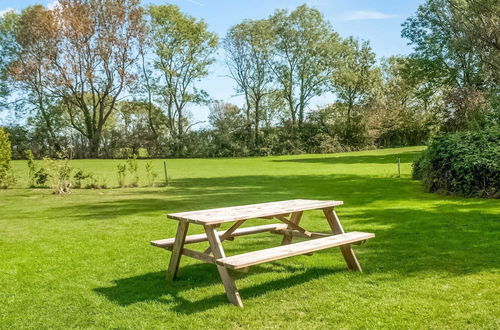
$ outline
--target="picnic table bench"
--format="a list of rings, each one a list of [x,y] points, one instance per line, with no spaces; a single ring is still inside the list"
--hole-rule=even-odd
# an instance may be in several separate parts
[[[243,307],[242,301],[233,279],[228,271],[230,269],[241,271],[247,271],[250,266],[298,255],[310,254],[316,251],[339,246],[349,270],[361,272],[361,267],[351,247],[352,244],[361,244],[376,235],[372,233],[358,232],[345,232],[333,207],[344,204],[342,201],[298,199],[283,201],[213,209],[167,214],[168,218],[179,221],[175,238],[171,238],[152,241],[151,245],[172,251],[168,268],[168,277],[172,280],[176,278],[181,256],[183,255],[216,265],[226,292],[229,301],[235,305]],[[232,240],[236,237],[258,233],[267,232],[283,236],[281,246],[259,250],[227,257],[221,243],[226,240]],[[320,208],[323,212],[333,234],[328,234],[308,231],[299,225],[304,210],[319,210]],[[258,218],[269,220],[276,219],[281,222],[249,227],[239,228],[246,220]],[[186,248],[184,245],[207,241],[210,245],[205,251],[201,252]],[[205,234],[187,235],[188,227],[190,223],[204,226]],[[224,231],[216,231],[221,224],[235,222],[230,228]],[[296,243],[292,243],[293,237],[310,238],[311,240]]]

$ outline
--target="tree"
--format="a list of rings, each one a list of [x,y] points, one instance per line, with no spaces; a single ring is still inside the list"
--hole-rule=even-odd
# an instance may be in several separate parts
[[[318,10],[302,5],[289,13],[285,10],[278,10],[270,18],[275,39],[273,53],[272,69],[275,75],[282,95],[286,100],[293,130],[296,126],[301,127],[305,117],[305,110],[312,98],[321,94],[326,90],[329,80],[335,69],[339,48],[339,36]]]
[[[424,73],[429,81],[433,82],[439,89],[449,101],[447,105],[448,109],[445,115],[450,116],[446,121],[455,121],[454,115],[459,113],[462,118],[473,118],[482,122],[488,122],[477,117],[479,113],[486,117],[495,110],[500,103],[498,82],[499,78],[500,47],[498,43],[499,38],[500,24],[498,18],[500,14],[500,6],[497,1],[485,0],[429,0],[420,6],[415,15],[407,19],[403,25],[402,36],[408,38],[414,47],[412,57],[418,60],[421,67],[420,71]],[[465,127],[470,126],[461,124],[447,127]],[[490,103],[481,101],[484,97]]]
[[[353,115],[356,109],[359,109],[368,102],[374,88],[379,81],[380,74],[378,69],[375,66],[376,60],[375,55],[371,49],[368,42],[362,42],[349,36],[343,43],[342,51],[337,71],[331,75],[331,82],[332,90],[336,95],[339,102],[346,108],[346,116],[345,137],[349,139],[349,133],[352,128],[351,123]]]
[[[198,104],[206,103],[208,98],[207,93],[194,87],[196,82],[207,75],[209,66],[214,60],[213,56],[218,43],[217,36],[207,30],[207,24],[203,21],[197,21],[194,17],[183,14],[176,5],[164,5],[160,6],[151,6],[149,10],[151,35],[154,52],[154,67],[160,71],[160,76],[156,85],[155,89],[162,99],[162,103],[166,108],[167,125],[174,143],[174,151],[176,155],[183,155],[183,137],[192,125],[188,125],[185,108],[189,103]]]
[[[30,7],[23,12],[16,28],[16,38],[19,48],[10,70],[15,80],[32,89],[39,101],[38,110],[44,112],[43,107],[56,100],[63,105],[73,128],[82,134],[88,141],[89,152],[92,157],[98,157],[103,129],[108,119],[115,110],[117,102],[136,77],[132,70],[138,59],[138,47],[143,38],[144,28],[142,17],[143,12],[137,0],[60,0],[56,8],[51,11],[40,6]]]
[[[12,172],[11,163],[10,165],[12,155],[11,144],[9,139],[9,135],[7,134],[3,128],[0,128],[0,188],[4,189],[9,187],[15,180]]]
[[[19,93],[23,96],[18,103],[18,110],[27,108],[29,113],[33,114],[43,125],[42,133],[47,136],[48,143],[57,151],[61,150],[57,136],[55,118],[52,114],[55,106],[55,98],[50,94],[48,77],[51,69],[49,58],[56,53],[55,49],[57,29],[53,12],[40,5],[25,8],[20,15],[13,12],[7,14],[4,18],[2,29],[2,44],[9,43],[3,47],[4,70],[5,78],[9,83],[9,89],[12,94]]]
[[[221,101],[215,101],[210,106],[210,111],[209,120],[210,124],[213,128],[214,141],[214,148],[217,156],[239,156],[245,153],[243,149],[245,148],[244,137],[245,121],[241,109],[235,105]]]
[[[16,44],[15,39],[14,28],[19,17],[20,16],[13,11],[9,11],[0,16],[0,86],[0,106],[4,107],[7,103],[6,98],[10,95],[10,90],[8,82],[8,72],[9,66],[15,53],[15,48]]]
[[[242,93],[245,99],[247,130],[250,131],[251,127],[251,116],[253,116],[253,122],[254,130],[252,146],[259,146],[259,125],[263,117],[262,110],[262,105],[265,96],[269,93],[270,85],[272,81],[272,73],[268,64],[271,57],[273,37],[272,32],[272,27],[269,20],[246,20],[241,23],[231,27],[224,40],[224,48],[226,52],[226,62],[229,68],[231,77],[235,80],[237,87],[237,92]]]

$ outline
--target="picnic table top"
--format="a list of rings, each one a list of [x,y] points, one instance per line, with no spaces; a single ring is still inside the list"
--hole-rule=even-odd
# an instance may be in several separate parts
[[[205,225],[217,224],[222,223],[270,216],[308,210],[320,209],[344,204],[342,201],[326,200],[317,200],[295,199],[291,200],[254,204],[238,206],[210,209],[167,214],[168,218],[178,220],[186,220],[190,222]]]

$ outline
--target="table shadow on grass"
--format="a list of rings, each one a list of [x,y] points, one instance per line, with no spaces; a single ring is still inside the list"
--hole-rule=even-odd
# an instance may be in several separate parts
[[[136,276],[114,280],[113,286],[107,287],[95,288],[94,291],[116,304],[125,307],[137,303],[154,301],[162,303],[167,306],[173,304],[172,311],[183,314],[189,314],[201,312],[224,305],[229,304],[218,273],[214,265],[204,264],[198,264],[181,267],[179,279],[172,281],[167,280],[165,271],[148,273]],[[239,291],[244,303],[255,297],[269,293],[274,290],[285,289],[344,270],[332,268],[320,268],[308,269],[276,264],[267,264],[263,266],[252,266],[251,275],[232,272],[238,288],[238,279],[247,276],[251,276],[269,272],[283,271],[293,274],[285,279],[276,279],[248,287],[240,288]],[[182,296],[182,292],[219,284],[221,293],[196,300],[188,300]]]

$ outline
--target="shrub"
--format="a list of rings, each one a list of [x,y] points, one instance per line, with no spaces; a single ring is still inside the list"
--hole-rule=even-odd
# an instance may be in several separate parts
[[[45,160],[48,164],[51,182],[51,186],[53,190],[53,194],[67,194],[71,193],[71,189],[72,185],[70,179],[72,169],[69,163],[69,159],[65,158],[62,154],[58,154],[58,159],[45,158]]]
[[[130,156],[129,157],[126,162],[127,162],[127,167],[128,171],[132,176],[132,180],[133,180],[130,186],[135,187],[137,187],[139,182],[137,156],[138,155],[134,154]]]
[[[27,163],[29,171],[28,176],[29,187],[34,187],[45,186],[48,180],[49,176],[47,172],[43,167],[37,168],[35,163],[34,156],[32,151],[28,149],[29,150],[25,150],[25,155],[27,159]]]
[[[49,174],[42,166],[41,168],[37,170],[34,174],[34,179],[35,187],[39,187],[40,186],[45,187],[46,184],[49,178]]]
[[[158,173],[153,170],[152,161],[148,161],[145,166],[148,183],[149,186],[153,186],[156,179],[157,179],[158,175]]]
[[[74,175],[73,177],[74,179],[74,187],[77,188],[82,188],[83,184],[82,183],[92,175],[89,173],[87,173],[80,169],[78,169]]]
[[[28,179],[29,187],[34,187],[35,185],[35,173],[37,172],[34,160],[34,156],[32,151],[28,149],[29,150],[25,150],[25,155],[27,159],[27,165],[29,170],[28,175]]]
[[[500,198],[500,128],[496,127],[480,131],[467,131],[434,138],[429,146],[413,164],[413,179],[421,179],[427,191],[432,192],[454,193],[466,196],[489,197]]]
[[[9,135],[0,127],[0,188],[5,189],[15,183],[15,179],[12,170],[10,162],[11,162],[12,154],[11,144],[9,139]]]
[[[117,165],[117,171],[118,181],[119,187],[123,187],[125,186],[126,174],[126,164],[123,164],[121,163]]]

